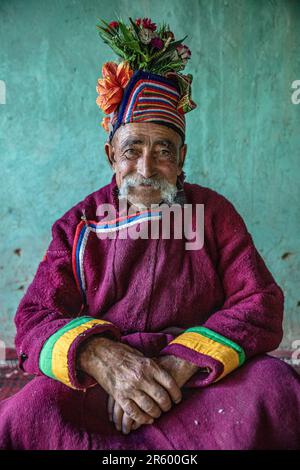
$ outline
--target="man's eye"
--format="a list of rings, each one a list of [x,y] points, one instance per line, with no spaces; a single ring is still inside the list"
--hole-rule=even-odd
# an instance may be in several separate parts
[[[139,151],[136,149],[130,148],[132,149],[127,149],[124,153],[124,154],[127,158],[131,158],[138,157],[139,155]]]
[[[170,151],[166,149],[161,149],[156,152],[158,154],[156,155],[163,156],[167,156],[171,155]]]
[[[166,160],[172,160],[174,157],[173,153],[169,150],[165,149],[161,149],[158,153],[158,157],[161,159]]]

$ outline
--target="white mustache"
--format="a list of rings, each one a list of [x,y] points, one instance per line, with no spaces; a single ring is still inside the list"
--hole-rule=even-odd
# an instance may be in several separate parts
[[[151,178],[146,178],[142,176],[138,175],[127,175],[123,180],[120,188],[119,189],[119,197],[125,197],[128,195],[128,191],[130,187],[134,187],[138,186],[142,184],[153,187],[152,189],[161,190],[162,200],[169,203],[173,203],[176,193],[177,193],[177,189],[176,185],[170,183],[164,178],[159,177]]]
[[[126,186],[131,187],[135,187],[142,184],[153,187],[155,189],[164,189],[167,183],[168,186],[169,184],[165,179],[157,178],[147,178],[136,175],[137,176],[129,176],[124,178]]]

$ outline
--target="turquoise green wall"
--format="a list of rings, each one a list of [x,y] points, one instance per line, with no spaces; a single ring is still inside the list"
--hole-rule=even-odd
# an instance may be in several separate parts
[[[110,51],[98,38],[95,26],[98,15],[112,21],[117,13],[125,17],[147,16],[158,22],[167,19],[179,39],[188,33],[187,43],[193,52],[188,69],[194,76],[193,97],[199,107],[186,116],[188,153],[185,169],[189,181],[212,187],[229,198],[243,216],[258,248],[286,295],[285,328],[285,344],[290,345],[291,339],[300,338],[300,177],[300,106],[291,103],[292,82],[300,77],[300,1],[285,0],[174,0],[170,1],[154,0],[135,1],[123,0],[0,0],[0,79],[6,83],[6,104],[0,104],[1,208],[1,252],[0,256],[1,292],[1,338],[12,345],[14,333],[13,317],[20,299],[33,276],[49,242],[51,224],[68,209],[86,195],[109,182],[111,173],[104,156],[105,133],[100,126],[101,112],[95,103],[96,95],[95,87],[103,62],[114,59]]]

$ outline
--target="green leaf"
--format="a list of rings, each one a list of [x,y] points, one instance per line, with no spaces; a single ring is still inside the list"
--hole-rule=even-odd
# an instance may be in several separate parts
[[[134,38],[127,28],[122,22],[121,24],[120,22],[119,27],[124,37],[125,41],[130,41],[134,40]]]
[[[110,46],[116,54],[123,58],[124,59],[128,58],[127,57],[125,53],[117,46],[113,43],[111,43]]]
[[[139,28],[131,17],[129,17],[130,23],[128,27],[121,18],[118,18],[119,28],[111,28],[107,22],[99,18],[100,23],[96,25],[98,30],[98,34],[102,39],[114,52],[118,56],[123,60],[127,60],[133,69],[142,69],[156,73],[164,74],[168,71],[181,71],[185,66],[180,58],[176,60],[172,58],[173,52],[188,36],[186,35],[183,39],[169,42],[167,48],[157,51],[150,45],[146,45],[141,42],[139,38]],[[171,30],[167,23],[163,22],[156,32],[157,35],[161,37],[164,32]],[[116,14],[117,18],[120,15]]]
[[[111,30],[113,28],[110,27],[108,23],[101,19],[100,20],[106,27],[107,28]]]
[[[128,43],[128,47],[129,47],[136,52],[140,52],[140,50],[139,45],[135,42],[130,42],[132,43]]]
[[[134,22],[130,16],[129,19],[133,27],[136,34],[137,38],[139,38],[139,29],[138,27]]]
[[[167,51],[172,50],[174,50],[177,46],[181,45],[184,40],[188,37],[188,35],[186,36],[182,39],[177,41],[171,42],[170,43],[167,49]]]
[[[157,62],[160,61],[161,57],[165,56],[165,54],[169,54],[171,52],[176,49],[176,47],[182,43],[182,41],[184,41],[187,36],[185,36],[182,40],[176,41],[170,43],[166,50],[162,50],[153,55],[151,59],[152,63],[153,61]]]
[[[107,35],[111,36],[111,33],[106,30],[108,29],[102,28],[103,27],[97,25],[98,30],[102,32]]]
[[[98,32],[100,37],[104,38],[104,37],[110,40],[110,41],[112,40],[112,36],[105,31],[104,31],[100,29]]]

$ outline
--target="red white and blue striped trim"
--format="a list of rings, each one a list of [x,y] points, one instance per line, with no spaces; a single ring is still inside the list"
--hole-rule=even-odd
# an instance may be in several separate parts
[[[121,217],[107,223],[95,222],[90,222],[89,226],[92,231],[98,233],[102,233],[110,231],[117,231],[126,228],[135,224],[150,220],[156,220],[161,218],[161,211],[157,210],[157,211],[152,210],[152,211],[147,210],[139,213],[128,216]]]
[[[136,224],[151,220],[159,220],[162,216],[161,210],[147,210],[131,215],[120,217],[106,223],[101,222],[83,220],[77,225],[72,252],[72,266],[73,272],[77,286],[82,295],[84,304],[86,302],[86,283],[83,263],[85,250],[88,239],[91,232],[97,233],[114,232],[121,230]]]
[[[82,220],[78,225],[76,229],[75,237],[73,246],[72,257],[72,266],[73,272],[77,286],[83,297],[83,303],[86,304],[86,286],[83,265],[83,257],[90,230],[89,226]]]

